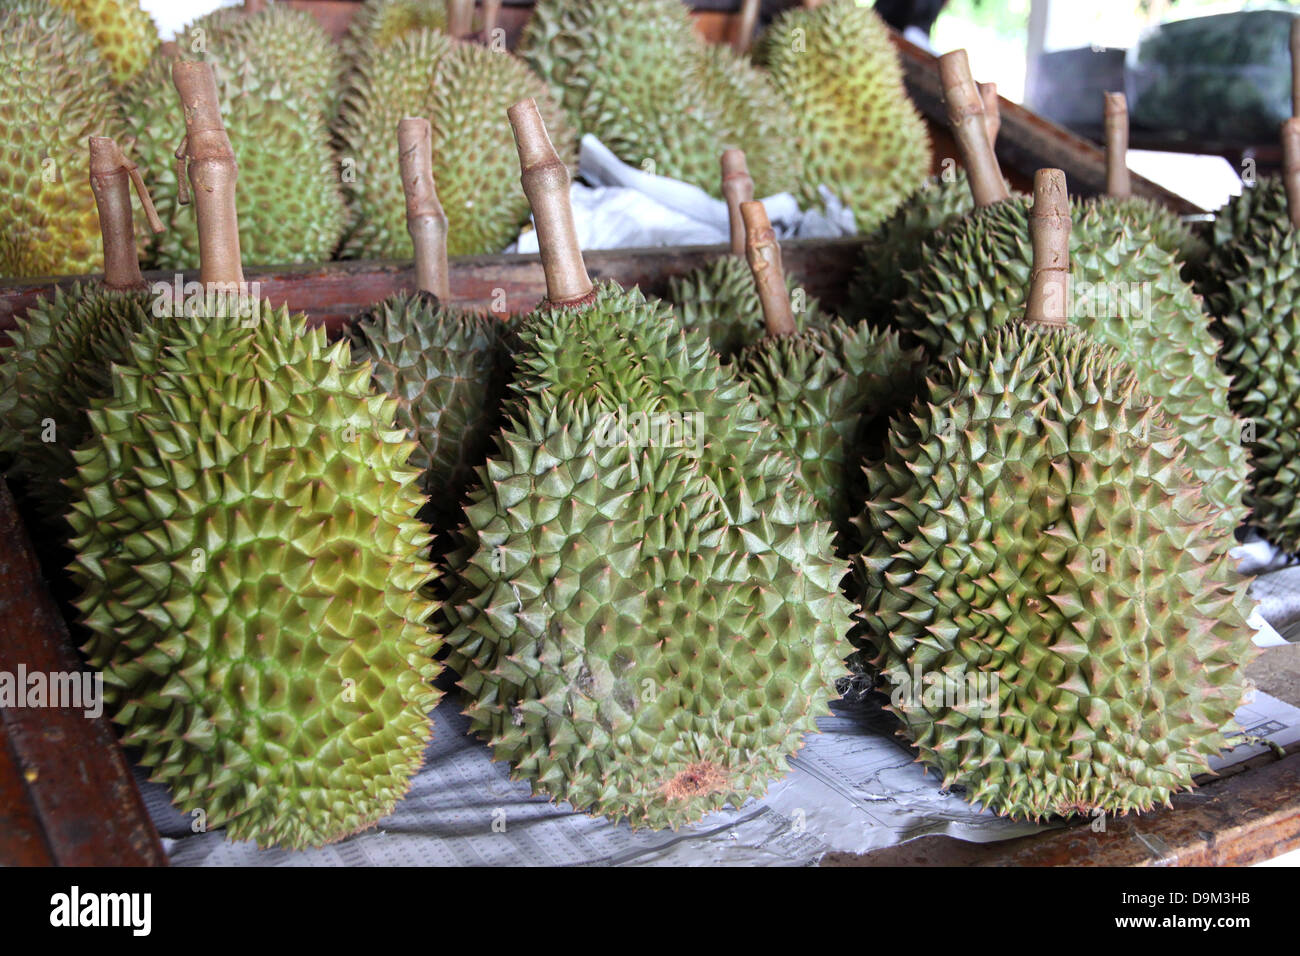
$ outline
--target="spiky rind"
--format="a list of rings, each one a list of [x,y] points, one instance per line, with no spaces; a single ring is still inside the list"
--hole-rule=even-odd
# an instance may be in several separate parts
[[[765,323],[752,272],[745,259],[734,256],[725,256],[712,261],[682,276],[675,276],[669,279],[668,299],[687,330],[698,329],[706,334],[715,350],[723,359],[730,359],[743,348],[762,339],[765,333]],[[798,328],[817,323],[820,318],[820,303],[803,289],[792,276],[786,276],[786,282]]]
[[[798,135],[793,114],[767,76],[728,48],[706,44],[694,32],[686,8],[676,0],[640,0],[632,17],[623,7],[594,0],[544,0],[536,5],[519,44],[520,54],[543,79],[578,131],[595,135],[624,162],[695,184],[717,198],[720,194],[718,157],[725,148],[743,148],[758,196],[793,188],[800,181],[800,155],[790,145]]]
[[[801,479],[818,504],[818,516],[833,522],[842,551],[848,551],[854,544],[850,513],[856,513],[865,491],[861,479],[863,462],[878,453],[881,427],[918,390],[923,363],[920,349],[904,351],[895,332],[874,331],[864,324],[848,325],[837,319],[795,334],[763,339],[741,351],[735,367],[758,401],[762,414],[773,423],[788,453],[800,463]]]
[[[452,256],[501,252],[516,236],[529,216],[528,200],[518,186],[518,161],[510,127],[502,118],[512,104],[528,97],[535,98],[555,147],[566,164],[574,164],[576,138],[562,113],[540,81],[514,55],[459,41],[434,31],[422,30],[401,36],[371,57],[347,94],[340,111],[341,154],[355,164],[355,181],[346,187],[354,221],[343,252],[359,258],[411,258],[412,244],[405,226],[403,194],[394,137],[400,119],[409,116],[428,117],[432,127],[433,174],[448,221],[448,251]]]
[[[430,293],[418,292],[392,296],[362,316],[351,330],[355,358],[372,361],[374,382],[397,401],[397,423],[417,443],[409,464],[421,471],[421,488],[431,497],[429,508],[436,528],[449,530],[462,522],[460,505],[477,469],[486,459],[494,432],[500,424],[502,403],[510,371],[508,339],[512,324],[492,316],[443,306]]]
[[[1141,811],[1170,802],[1225,744],[1244,693],[1244,665],[1254,654],[1246,578],[1237,574],[1228,553],[1234,539],[1205,506],[1203,486],[1182,466],[1182,441],[1127,368],[1078,329],[1045,331],[1016,322],[968,344],[957,357],[937,370],[924,401],[894,428],[886,460],[869,470],[867,509],[860,519],[869,545],[856,566],[864,600],[864,655],[891,686],[904,733],[947,787],[962,786],[972,802],[1018,818]]]
[[[1188,463],[1229,529],[1246,517],[1243,505],[1248,464],[1239,422],[1229,406],[1229,378],[1218,366],[1218,345],[1200,301],[1180,276],[1178,262],[1139,224],[1129,222],[1121,204],[1088,202],[1074,205],[1071,238],[1071,321],[1116,352],[1135,369],[1146,390],[1177,426],[1188,447]],[[907,291],[897,312],[898,325],[911,331],[933,357],[951,358],[960,348],[1008,322],[1022,311],[1032,264],[1027,199],[1016,198],[973,212],[927,243],[925,266],[904,275]]]
[[[68,504],[68,492],[62,483],[76,471],[72,452],[91,434],[86,412],[94,400],[107,397],[112,391],[111,364],[130,360],[132,338],[155,322],[150,292],[112,292],[100,285],[74,285],[66,291],[57,287],[52,298],[38,300],[10,331],[11,345],[0,351],[0,449],[14,457],[12,469],[48,520],[61,521]]]
[[[674,827],[763,791],[828,707],[842,664],[848,607],[837,587],[846,567],[831,557],[830,525],[815,520],[812,500],[794,483],[794,468],[742,384],[730,379],[702,335],[684,332],[667,307],[605,283],[588,309],[543,308],[524,322],[507,426],[466,510],[465,546],[451,559],[459,577],[449,663],[461,673],[473,727],[534,791],[637,826]],[[658,432],[637,431],[636,414],[659,416]],[[689,432],[664,428],[670,417],[690,419]]]
[[[804,167],[802,197],[808,205],[822,205],[818,187],[827,186],[854,214],[859,232],[870,232],[885,220],[903,200],[920,186],[931,167],[931,149],[925,123],[905,92],[899,57],[891,41],[889,28],[870,7],[851,0],[828,0],[813,9],[790,9],[776,20],[761,39],[756,56],[768,68],[776,86],[793,111],[798,135],[794,141]]]
[[[75,455],[72,578],[81,591],[76,604],[90,636],[83,650],[104,676],[106,705],[155,781],[166,784],[181,811],[203,810],[208,827],[225,826],[229,838],[297,848],[328,843],[373,825],[405,793],[430,737],[438,641],[423,622],[435,608],[420,592],[434,572],[425,557],[430,537],[415,515],[423,501],[406,461],[413,445],[391,427],[396,403],[371,389],[369,366],[352,364],[346,343],[328,346],[323,328],[305,332],[305,319],[260,303],[252,316],[225,310],[154,328],[134,341],[132,361],[114,367],[113,395],[88,413],[95,434]]]
[[[241,257],[246,265],[267,265],[322,261],[332,258],[345,227],[346,209],[326,121],[338,64],[331,42],[310,15],[275,5],[250,18],[240,10],[218,10],[187,28],[186,36],[203,37],[200,50],[194,41],[181,47],[182,57],[211,63],[217,79],[221,110],[238,164],[237,204]],[[148,245],[151,266],[167,269],[186,269],[198,267],[198,236],[194,205],[179,205],[175,150],[185,135],[185,121],[171,77],[171,60],[159,51],[122,95],[128,128],[136,140],[136,161],[148,171],[154,202],[167,230]]]
[[[42,0],[15,0],[0,9],[0,215],[0,275],[17,277],[92,273],[102,269],[102,251],[96,206],[89,182],[87,140],[92,135],[122,137],[122,119],[109,71],[91,39],[68,14]]]
[[[1289,553],[1300,552],[1300,440],[1300,383],[1293,359],[1300,336],[1300,312],[1296,307],[1296,277],[1300,272],[1300,239],[1290,225],[1284,189],[1279,179],[1265,180],[1230,203],[1216,223],[1212,256],[1214,280],[1210,300],[1219,318],[1215,330],[1222,341],[1220,361],[1231,377],[1230,399],[1243,424],[1250,451],[1251,477],[1246,499],[1252,522],[1278,547]]]
[[[151,16],[141,8],[138,0],[50,0],[55,4],[71,14],[81,28],[90,34],[103,59],[111,70],[116,83],[123,84],[133,79],[144,66],[159,41],[157,29]]]

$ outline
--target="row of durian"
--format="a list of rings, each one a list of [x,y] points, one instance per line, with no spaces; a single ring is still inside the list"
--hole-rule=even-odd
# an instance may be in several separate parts
[[[436,199],[431,124],[402,119],[397,162],[421,289],[380,303],[337,342],[261,300],[236,310],[220,297],[159,317],[134,262],[126,159],[101,141],[98,171],[107,261],[133,267],[33,308],[5,359],[6,441],[26,484],[69,529],[88,659],[104,673],[114,720],[182,810],[201,809],[234,838],[295,847],[329,842],[373,824],[405,793],[427,741],[439,647],[446,645],[475,732],[539,794],[639,826],[675,826],[762,792],[853,674],[892,692],[903,733],[946,784],[1000,813],[1026,817],[1148,810],[1189,785],[1231,733],[1252,646],[1247,585],[1228,556],[1247,472],[1231,403],[1247,391],[1214,366],[1218,343],[1174,256],[1122,201],[1067,205],[1062,176],[1043,173],[1033,202],[1006,193],[964,54],[943,59],[945,90],[975,201],[934,231],[909,282],[933,282],[921,320],[892,329],[830,315],[791,290],[742,155],[725,154],[723,192],[737,215],[753,286],[694,298],[718,277],[708,272],[676,287],[677,307],[587,276],[567,203],[568,171],[532,98],[510,107],[510,127],[546,265],[548,299],[527,316],[507,321],[447,306],[446,249],[455,231]],[[222,128],[220,88],[208,64],[176,62],[204,282],[241,283],[232,147]],[[1286,281],[1293,229],[1283,216],[1266,231],[1236,213],[1222,222],[1220,285],[1271,307],[1278,298],[1260,284]],[[1075,284],[1133,282],[1154,290],[1141,319],[1065,310],[1069,272]],[[1219,324],[1256,337],[1255,312],[1238,305]],[[718,328],[734,354],[721,355],[709,338]],[[993,690],[969,700],[971,677]]]
[[[172,159],[185,133],[169,80],[174,56],[213,65],[240,167],[241,244],[246,263],[269,265],[343,258],[408,258],[413,250],[399,218],[401,187],[389,161],[391,129],[403,115],[425,115],[432,120],[435,165],[455,255],[501,252],[529,219],[527,205],[510,183],[511,145],[497,118],[508,105],[526,96],[537,100],[562,158],[573,167],[579,134],[593,133],[625,161],[717,192],[716,159],[719,148],[743,148],[762,194],[790,189],[808,206],[821,205],[823,185],[855,212],[859,229],[871,229],[919,186],[931,159],[925,126],[907,98],[886,28],[870,9],[845,0],[787,13],[759,39],[754,59],[700,39],[681,0],[641,0],[635,14],[596,0],[540,0],[515,55],[488,30],[484,44],[453,42],[447,28],[468,22],[465,2],[446,0],[366,0],[342,44],[335,44],[307,12],[256,1],[204,15],[163,46],[136,0],[16,0],[0,13],[0,109],[24,121],[0,127],[0,151],[8,173],[0,188],[10,227],[0,251],[0,276],[90,273],[102,269],[93,204],[86,192],[85,137],[97,134],[133,141],[132,158],[148,171],[165,234],[139,236],[146,267],[187,270],[198,266],[197,225]]]

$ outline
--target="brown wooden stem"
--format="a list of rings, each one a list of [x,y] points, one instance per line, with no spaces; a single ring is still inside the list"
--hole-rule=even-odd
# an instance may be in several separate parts
[[[147,217],[154,232],[162,232],[162,226],[134,165],[128,162],[115,141],[108,137],[90,136],[89,141],[89,176],[98,211],[104,254],[104,285],[111,289],[138,289],[145,285],[139,266],[130,196],[131,180],[135,179]]]
[[[983,105],[985,126],[990,146],[995,149],[1000,128],[1000,102],[996,82],[977,83]]]
[[[1104,119],[1107,173],[1107,194],[1112,197],[1127,198],[1132,195],[1131,178],[1127,163],[1127,156],[1129,136],[1129,121],[1126,94],[1106,92],[1104,96]]]
[[[794,334],[797,329],[786,283],[780,250],[764,206],[761,202],[748,201],[741,204],[741,212],[746,231],[746,256],[752,271],[764,315],[766,332],[769,337]]]
[[[579,305],[590,300],[595,291],[581,254],[570,199],[570,178],[568,170],[554,148],[534,99],[528,98],[513,105],[508,112],[520,159],[521,182],[534,216],[543,268],[546,276],[548,301],[555,305]]]
[[[940,57],[940,71],[949,121],[968,175],[973,198],[977,207],[986,207],[1010,198],[988,135],[982,97],[971,76],[966,50],[957,50]]]
[[[503,0],[485,0],[482,4],[482,28],[481,32],[484,42],[492,42],[492,32],[496,29]]]
[[[722,181],[721,190],[727,204],[730,230],[730,247],[733,255],[742,256],[746,255],[746,228],[741,212],[741,204],[754,200],[754,183],[747,169],[746,157],[742,149],[728,149],[723,152],[721,160]]]
[[[172,65],[173,82],[180,96],[187,129],[185,149],[189,181],[196,209],[200,254],[200,280],[204,283],[243,283],[235,197],[237,174],[235,155],[221,117],[217,86],[211,66],[205,63],[176,60]]]
[[[1033,267],[1025,321],[1052,326],[1068,325],[1067,311],[1070,267],[1069,247],[1071,228],[1070,208],[1065,173],[1058,169],[1041,169],[1036,172],[1034,184],[1034,202],[1030,218],[1031,239],[1033,250]]]
[[[739,53],[745,53],[750,49],[757,24],[760,7],[760,0],[742,0],[739,12],[735,18],[735,25],[731,44],[734,50]]]
[[[1284,123],[1282,129],[1283,163],[1283,178],[1288,204],[1289,216],[1293,227],[1300,230],[1300,118],[1293,117]]]
[[[471,33],[474,8],[474,0],[447,0],[446,6],[447,32],[451,37],[462,38]]]
[[[450,297],[447,249],[448,221],[437,195],[432,168],[431,124],[427,119],[407,117],[399,121],[398,134],[399,162],[406,207],[406,224],[413,244],[417,286],[445,301]]]

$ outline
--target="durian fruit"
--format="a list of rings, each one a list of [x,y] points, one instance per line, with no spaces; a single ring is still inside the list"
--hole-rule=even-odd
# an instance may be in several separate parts
[[[810,205],[821,205],[818,186],[828,187],[855,215],[858,232],[869,233],[882,223],[923,181],[931,165],[931,149],[925,124],[905,92],[900,64],[887,26],[869,6],[853,0],[829,0],[812,8],[788,10],[777,19],[760,40],[756,58],[767,67],[779,92],[793,110],[797,137],[779,142],[796,142],[803,165],[802,197]]]
[[[13,0],[0,7],[0,221],[0,277],[21,277],[98,272],[103,264],[95,206],[89,187],[86,144],[89,135],[121,137],[123,126],[110,73],[90,37],[66,13],[43,0]]]
[[[359,67],[378,50],[385,49],[403,36],[423,30],[447,31],[447,4],[441,0],[366,0],[356,10],[340,43],[344,58],[352,67]]]
[[[970,184],[964,171],[945,159],[943,173],[929,178],[911,195],[867,239],[847,292],[846,316],[865,319],[876,325],[887,325],[892,321],[894,304],[905,290],[903,273],[922,266],[924,242],[933,234],[971,212],[974,207]],[[984,125],[990,147],[995,146],[1000,123],[1000,109],[996,83],[982,83],[978,85],[981,96]]]
[[[250,295],[239,264],[234,155],[221,123],[217,85],[209,65],[177,61],[173,70],[190,127],[190,174],[198,205],[205,297],[132,339],[130,361],[115,365],[112,393],[88,413],[94,434],[77,452],[70,522],[75,530],[73,574],[90,664],[103,672],[106,706],[153,780],[167,785],[181,812],[203,811],[208,828],[224,826],[230,839],[297,848],[332,842],[373,825],[406,792],[430,736],[438,641],[423,622],[436,608],[421,592],[434,571],[425,556],[430,537],[419,520],[418,473],[404,464],[414,445],[392,426],[396,403],[371,388],[369,366],[352,364],[346,342],[328,345],[324,330]]]
[[[686,7],[678,0],[640,0],[632,16],[626,7],[597,0],[539,0],[519,42],[519,53],[546,83],[580,134],[592,134],[627,164],[697,185],[719,199],[715,165],[719,147],[744,149],[760,195],[795,189],[801,179],[801,158],[786,145],[795,141],[795,118],[766,75],[729,48],[708,44],[694,32]]]
[[[1232,202],[1216,224],[1215,246],[1210,258],[1215,278],[1209,301],[1218,318],[1215,330],[1221,340],[1220,362],[1231,377],[1230,400],[1244,422],[1244,433],[1250,445],[1250,480],[1246,498],[1251,522],[1277,547],[1290,554],[1300,551],[1300,381],[1296,368],[1297,344],[1300,340],[1300,311],[1297,307],[1296,278],[1300,271],[1300,119],[1293,117],[1282,129],[1285,174],[1280,182],[1262,182]]]
[[[500,410],[510,370],[509,338],[512,324],[493,316],[448,305],[447,220],[438,199],[432,174],[431,128],[427,118],[405,118],[399,125],[399,151],[406,194],[407,225],[415,250],[417,291],[396,293],[359,317],[350,332],[355,359],[371,361],[375,384],[397,401],[397,422],[417,445],[409,464],[421,472],[421,488],[430,498],[429,510],[435,530],[450,529],[462,522],[461,502],[474,477],[474,470],[485,460],[501,417]]]
[[[343,160],[353,165],[356,180],[346,186],[354,220],[344,246],[345,255],[361,258],[410,258],[413,249],[401,217],[401,182],[391,148],[392,131],[404,116],[427,116],[432,122],[434,173],[448,221],[448,251],[453,255],[497,253],[510,244],[528,218],[527,202],[512,185],[512,144],[508,130],[499,118],[509,105],[524,97],[537,97],[566,162],[576,162],[576,138],[538,79],[512,53],[499,53],[427,29],[403,35],[371,58],[342,104],[338,132]]]
[[[141,8],[139,0],[51,0],[52,3],[72,15],[82,29],[89,33],[117,83],[127,83],[138,74],[159,42],[158,32],[151,16]]]
[[[1186,442],[1189,467],[1204,485],[1224,527],[1233,528],[1245,517],[1241,501],[1248,467],[1239,424],[1228,403],[1229,379],[1217,365],[1218,347],[1199,299],[1180,275],[1180,265],[1171,253],[1156,244],[1149,229],[1124,219],[1124,207],[1110,202],[1077,204],[1071,242],[1073,276],[1071,318],[1101,344],[1112,347],[1137,373],[1146,393],[1159,403]],[[926,242],[924,266],[903,276],[906,288],[895,309],[896,324],[913,334],[934,360],[955,357],[965,345],[1009,321],[1022,309],[1032,263],[1026,202],[1014,197],[988,204],[977,201],[975,211]],[[974,95],[961,57],[949,53],[942,60],[950,100],[965,104]],[[970,175],[1001,184],[995,160],[987,153],[993,167]]]
[[[1066,323],[1069,212],[1063,173],[1041,170],[1035,185],[1033,290],[1024,321],[984,323],[991,329],[937,369],[911,415],[897,419],[884,462],[869,469],[870,496],[862,519],[869,543],[858,564],[864,607],[863,654],[884,681],[904,734],[946,788],[960,788],[971,802],[1018,819],[1140,811],[1169,803],[1225,744],[1245,692],[1244,667],[1253,655],[1246,578],[1237,574],[1228,552],[1234,539],[1205,505],[1206,488],[1184,465],[1179,429],[1140,390],[1140,378],[1113,353]]]
[[[176,52],[184,60],[209,63],[217,74],[226,123],[236,145],[240,176],[241,247],[245,263],[267,265],[329,260],[341,241],[347,212],[326,124],[339,65],[333,44],[311,15],[275,3],[257,12],[223,8],[186,27]],[[163,269],[189,269],[198,265],[198,232],[182,174],[178,179],[174,154],[186,130],[170,81],[171,55],[160,50],[123,94],[124,112],[142,164],[157,172],[156,200],[169,232],[149,250],[153,266]]]
[[[90,432],[86,412],[92,401],[111,394],[111,363],[129,361],[131,338],[154,323],[154,296],[142,276],[137,259],[129,180],[133,179],[153,229],[161,229],[139,172],[110,137],[89,138],[89,180],[97,203],[106,267],[102,281],[79,283],[36,302],[10,331],[11,345],[0,350],[0,453],[13,460],[8,473],[20,481],[48,521],[60,522],[68,504],[64,483],[74,472],[73,451]]]
[[[722,193],[727,202],[731,232],[730,255],[715,259],[683,275],[669,278],[668,298],[686,328],[704,330],[713,347],[724,359],[730,359],[743,347],[761,339],[764,333],[764,317],[758,297],[755,293],[753,275],[745,257],[745,230],[740,211],[741,203],[753,200],[754,190],[743,150],[729,149],[722,153]],[[801,330],[807,322],[816,323],[821,304],[791,279],[786,280],[791,298],[796,304],[796,323]]]
[[[795,483],[795,468],[742,384],[730,378],[702,334],[683,330],[666,306],[609,282],[593,287],[578,252],[564,165],[549,142],[535,104],[524,101],[510,110],[547,276],[548,300],[522,323],[516,375],[507,407],[510,416],[468,505],[463,547],[450,558],[459,584],[451,605],[450,666],[460,673],[472,729],[537,792],[581,810],[654,828],[677,827],[729,802],[737,806],[788,770],[786,762],[834,696],[850,617],[838,585],[846,566],[833,558],[829,524],[815,520],[813,501]]]
[[[853,325],[829,316],[817,327],[800,330],[795,321],[777,243],[762,203],[750,202],[741,205],[747,233],[747,256],[766,326],[766,337],[742,349],[736,361],[736,372],[749,386],[766,418],[773,423],[788,453],[800,463],[801,479],[818,504],[818,517],[831,520],[841,547],[847,553],[855,541],[849,513],[862,498],[861,466],[865,459],[878,453],[878,439],[891,414],[916,391],[922,364],[920,350],[903,351],[897,333],[872,330],[864,323]]]

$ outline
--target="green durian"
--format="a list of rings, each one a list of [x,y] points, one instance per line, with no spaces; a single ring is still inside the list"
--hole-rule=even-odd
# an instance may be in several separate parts
[[[436,529],[451,529],[463,521],[460,506],[479,466],[485,461],[501,417],[500,410],[511,368],[509,341],[514,322],[441,304],[430,292],[396,294],[362,316],[350,332],[357,360],[371,360],[375,384],[397,401],[397,424],[417,443],[409,464],[421,472],[421,487],[430,498],[431,521]]]
[[[9,0],[0,11],[0,219],[0,276],[19,277],[90,273],[103,269],[97,211],[88,180],[87,138],[95,134],[121,138],[123,124],[110,72],[91,39],[68,14],[42,0]]]
[[[795,140],[795,119],[767,77],[727,47],[708,45],[694,32],[687,9],[679,0],[640,0],[633,16],[623,7],[594,0],[540,0],[520,39],[519,53],[546,83],[580,134],[593,134],[625,163],[697,185],[715,197],[720,195],[717,174],[718,151],[730,147],[745,150],[759,195],[793,189],[800,180],[800,157],[785,145]]]
[[[576,138],[540,82],[514,55],[454,40],[442,33],[423,30],[402,36],[375,53],[342,104],[339,131],[343,161],[354,165],[355,179],[346,186],[354,224],[343,247],[346,256],[362,258],[410,258],[413,249],[402,220],[402,189],[391,141],[399,121],[406,116],[428,116],[433,126],[434,174],[448,221],[450,255],[497,253],[510,244],[528,218],[528,203],[519,189],[509,126],[500,120],[507,107],[521,98],[536,98],[562,155],[571,166],[576,160]]]
[[[118,83],[127,83],[138,74],[159,42],[157,29],[150,14],[141,8],[138,0],[50,0],[56,5],[73,16],[81,28],[90,34],[102,57]]]
[[[887,26],[870,7],[851,0],[828,0],[814,8],[788,10],[761,36],[755,56],[769,71],[773,82],[795,116],[795,136],[780,143],[795,143],[803,166],[801,197],[810,206],[823,204],[817,187],[827,186],[855,215],[858,232],[869,233],[886,220],[909,195],[920,187],[931,167],[931,149],[925,123],[904,90],[901,66]]]
[[[0,351],[0,451],[13,458],[10,473],[20,480],[48,520],[61,520],[69,502],[64,482],[76,471],[72,452],[91,434],[86,411],[94,401],[111,395],[111,364],[130,360],[130,340],[157,321],[153,313],[153,295],[148,291],[113,291],[96,284],[76,284],[66,291],[56,287],[52,298],[38,300],[10,331],[11,344]]]
[[[246,264],[269,265],[322,261],[332,258],[344,232],[346,209],[327,125],[327,110],[338,62],[330,40],[309,14],[276,5],[250,16],[239,10],[219,10],[189,26],[182,37],[181,58],[211,63],[217,76],[222,110],[237,156],[241,255]],[[185,134],[184,114],[171,81],[171,59],[159,51],[123,94],[124,108],[140,164],[151,170],[157,210],[168,230],[148,247],[152,266],[162,269],[192,269],[198,265],[198,238],[193,205],[180,205],[174,153]]]
[[[727,803],[738,806],[787,770],[786,760],[835,696],[849,616],[838,586],[845,567],[832,557],[831,531],[794,480],[794,467],[742,383],[730,379],[702,334],[684,331],[667,306],[607,283],[581,308],[545,305],[522,323],[518,370],[508,405],[510,419],[468,505],[464,547],[452,557],[458,578],[449,664],[461,674],[472,728],[537,792],[582,810],[654,828],[677,827]],[[644,414],[676,427],[641,445],[635,417]]]
[[[1246,497],[1251,520],[1274,545],[1290,554],[1300,551],[1300,442],[1300,382],[1295,367],[1296,344],[1300,339],[1300,314],[1295,305],[1296,274],[1300,273],[1300,241],[1290,223],[1284,186],[1280,180],[1264,180],[1229,203],[1216,220],[1210,259],[1212,280],[1205,283],[1208,302],[1218,318],[1214,329],[1221,341],[1220,363],[1231,377],[1230,401],[1245,425],[1243,433],[1250,447],[1250,479]]]
[[[425,555],[431,538],[415,514],[424,502],[407,459],[415,446],[392,428],[397,403],[371,389],[369,366],[352,363],[346,342],[328,346],[323,328],[305,331],[305,318],[260,302],[250,314],[223,308],[156,325],[133,341],[131,359],[114,367],[112,397],[95,403],[88,416],[94,434],[75,454],[72,571],[90,664],[103,673],[106,706],[155,782],[166,784],[178,809],[204,812],[208,828],[224,826],[230,839],[297,848],[333,842],[375,824],[407,790],[430,736],[438,640],[423,623],[436,607],[420,593],[434,572]]]
[[[950,178],[932,177],[902,203],[889,218],[868,236],[847,292],[848,302],[846,313],[850,317],[869,320],[874,326],[892,323],[895,304],[905,291],[904,273],[922,267],[925,243],[933,234],[966,216],[975,208],[965,171],[958,168]]]
[[[1235,527],[1245,515],[1241,502],[1248,467],[1239,424],[1228,402],[1229,377],[1217,366],[1218,345],[1210,330],[1210,321],[1190,286],[1180,278],[1178,260],[1154,241],[1151,233],[1127,220],[1122,204],[1090,201],[1074,204],[1071,257],[1074,296],[1070,318],[1100,343],[1111,347],[1134,368],[1151,399],[1160,404],[1187,444],[1188,463],[1226,527]],[[1022,310],[1033,260],[1028,227],[1029,201],[1015,198],[972,212],[926,243],[923,266],[904,275],[906,290],[896,310],[897,324],[912,333],[934,359],[950,359],[965,345],[1009,321]]]
[[[887,683],[904,734],[947,787],[962,787],[969,801],[1019,818],[1140,811],[1169,803],[1228,741],[1245,689],[1243,668],[1253,652],[1246,585],[1228,554],[1234,538],[1206,505],[1207,488],[1184,467],[1180,426],[1165,418],[1118,356],[1077,329],[1050,330],[988,316],[983,325],[991,329],[938,367],[911,415],[896,419],[884,462],[868,469],[869,496],[861,522],[868,545],[857,564],[863,599],[862,655]]]
[[[445,31],[447,26],[446,4],[437,0],[365,0],[356,10],[341,41],[344,59],[353,67],[360,67],[378,50],[386,48],[403,36],[422,30]]]

